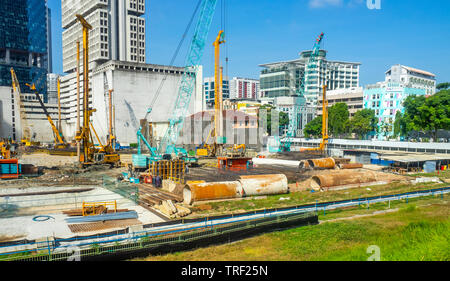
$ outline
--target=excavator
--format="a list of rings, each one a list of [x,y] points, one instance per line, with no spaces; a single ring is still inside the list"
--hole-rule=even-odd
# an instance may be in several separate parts
[[[232,157],[245,157],[246,153],[246,146],[245,144],[241,144],[239,145],[235,144],[235,145],[226,148],[226,152],[227,156]]]

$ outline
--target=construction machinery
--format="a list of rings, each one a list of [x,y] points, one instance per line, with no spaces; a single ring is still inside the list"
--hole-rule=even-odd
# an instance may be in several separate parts
[[[323,85],[323,100],[322,107],[323,105],[322,125],[322,139],[320,144],[319,147],[315,148],[309,148],[303,150],[305,151],[320,151],[322,152],[326,150],[328,142],[329,137],[328,134],[328,101],[326,97],[327,85]]]
[[[178,138],[183,128],[185,116],[187,115],[191,99],[192,94],[195,88],[196,82],[196,77],[203,55],[206,42],[211,25],[214,13],[216,8],[217,0],[202,0],[196,8],[200,8],[200,13],[191,43],[187,55],[184,69],[173,110],[169,119],[169,126],[164,135],[156,151],[157,157],[165,157],[168,155],[174,155],[188,162],[197,162],[198,159],[187,154],[185,149],[177,147]],[[144,120],[151,114],[153,105],[157,98],[160,92],[158,90],[151,104],[147,110]],[[140,155],[138,150],[138,154],[133,155],[133,165],[135,165],[135,161],[143,160],[144,156]],[[140,132],[143,129],[140,127],[137,134],[138,138],[142,138]]]
[[[246,155],[246,146],[245,144],[241,144],[239,145],[235,144],[235,145],[226,148],[226,155],[229,157],[245,157]]]
[[[4,139],[0,141],[0,155],[1,159],[10,159],[17,155],[17,151],[18,145],[13,141],[10,139]]]
[[[83,40],[83,123],[81,128],[76,135],[76,140],[81,142],[82,150],[79,157],[79,162],[84,166],[95,164],[108,164],[112,166],[118,166],[120,163],[120,156],[116,153],[114,148],[110,142],[103,146],[90,120],[92,115],[92,113],[97,110],[89,108],[89,31],[92,27],[84,18],[83,16],[77,14],[76,17],[82,26]],[[92,129],[100,145],[100,148],[95,147],[91,130]]]
[[[69,147],[69,144],[67,144],[63,135],[61,131],[57,128],[52,119],[46,107],[41,98],[39,93],[37,92],[36,87],[34,83],[30,85],[31,84],[26,84],[35,95],[49,122],[53,132],[55,145],[54,146],[55,149],[65,149]]]
[[[305,69],[305,73],[302,78],[299,86],[297,89],[296,96],[305,99],[306,87],[309,83],[310,78],[312,74],[317,73],[319,67],[318,62],[320,47],[324,37],[323,31],[316,40],[312,52]],[[274,147],[269,147],[269,151],[274,152],[289,152],[291,148],[292,139],[295,135],[297,124],[292,120],[296,120],[296,116],[299,114],[298,107],[294,105],[294,109],[289,115],[289,121],[288,131],[284,142],[283,143],[277,135],[275,138],[275,143]]]
[[[212,126],[207,138],[205,142],[203,142],[197,150],[197,155],[201,156],[205,156],[214,157],[223,153],[223,146],[226,142],[226,140],[223,136],[223,97],[222,93],[223,85],[223,70],[220,66],[220,45],[225,43],[224,36],[224,31],[220,30],[213,44],[214,48],[215,60],[215,75],[214,90],[215,94],[214,96],[215,100],[214,107],[214,126]],[[209,145],[208,143],[211,136],[213,139],[213,144]]]
[[[16,74],[13,68],[10,69],[11,74],[13,91],[18,93],[17,94],[17,98],[19,110],[21,127],[22,129],[22,133],[21,144],[26,146],[30,146],[39,145],[38,141],[37,143],[32,141],[33,137],[32,137],[30,125],[28,123],[25,108],[22,102],[22,94],[20,84]]]

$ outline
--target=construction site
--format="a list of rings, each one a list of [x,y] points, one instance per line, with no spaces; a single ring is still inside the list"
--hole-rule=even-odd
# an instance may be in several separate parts
[[[21,141],[4,138],[1,143],[0,178],[0,260],[67,260],[73,258],[84,260],[128,259],[191,249],[248,237],[279,229],[318,224],[318,213],[386,202],[403,201],[430,196],[448,200],[450,157],[448,144],[420,148],[434,152],[419,153],[412,143],[407,144],[416,151],[400,150],[388,151],[376,149],[373,140],[339,147],[330,141],[328,127],[327,84],[321,87],[322,115],[322,138],[306,145],[295,138],[296,122],[289,122],[286,134],[250,144],[243,138],[228,134],[223,97],[223,66],[221,62],[221,45],[226,44],[225,33],[220,29],[214,42],[207,41],[217,1],[203,0],[199,6],[199,15],[184,68],[180,70],[181,80],[167,109],[155,108],[169,71],[162,80],[148,107],[145,103],[135,112],[126,107],[134,124],[121,134],[136,140],[137,147],[122,147],[117,140],[115,97],[121,87],[134,87],[125,80],[113,88],[106,79],[105,105],[91,95],[92,70],[89,66],[91,24],[81,15],[77,14],[74,19],[81,29],[83,41],[77,44],[77,84],[76,129],[67,137],[59,120],[53,120],[34,84],[26,82],[46,116],[55,142],[46,144],[34,141],[21,100],[21,83],[11,67],[12,89],[20,109]],[[196,132],[186,120],[195,90],[195,82],[205,45],[214,47],[215,95],[213,117],[208,126],[201,122],[201,143],[187,142],[187,131]],[[167,125],[161,138],[153,138],[151,117],[158,109],[169,113]],[[307,69],[317,68],[319,52],[326,34],[321,33],[314,42]],[[297,97],[303,100],[308,78],[301,80]],[[95,124],[93,116],[99,111],[107,117]],[[58,81],[58,98],[61,93]]]

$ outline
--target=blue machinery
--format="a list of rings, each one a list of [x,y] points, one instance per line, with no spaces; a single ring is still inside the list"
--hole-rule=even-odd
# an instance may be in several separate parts
[[[189,157],[185,149],[176,147],[177,140],[184,124],[184,119],[187,113],[196,81],[196,74],[202,59],[208,35],[211,25],[214,13],[216,8],[217,0],[203,0],[201,4],[201,10],[195,31],[188,53],[182,78],[177,97],[172,114],[169,120],[169,126],[158,148],[154,148],[146,141],[141,132],[142,125],[137,132],[138,142],[138,154],[133,155],[133,166],[140,168],[144,163],[147,168],[149,161],[161,159],[163,154],[173,154],[180,156],[189,163],[196,162],[197,158]],[[140,140],[142,139],[147,147],[150,151],[151,155],[150,157],[141,154]],[[146,119],[153,109],[151,107],[147,110]]]
[[[300,81],[300,85],[297,90],[297,96],[301,98],[305,99],[306,85],[308,85],[311,73],[312,74],[318,73],[317,72],[318,65],[317,64],[321,43],[323,41],[324,33],[322,32],[316,40],[310,57],[307,65],[305,69],[305,73]],[[269,152],[273,153],[282,152],[289,152],[291,147],[292,139],[294,137],[297,124],[298,123],[293,121],[296,120],[299,113],[299,107],[294,103],[293,110],[290,114],[289,119],[289,124],[288,131],[286,135],[286,141],[282,144],[279,136],[275,136],[273,141],[273,145],[269,144]]]

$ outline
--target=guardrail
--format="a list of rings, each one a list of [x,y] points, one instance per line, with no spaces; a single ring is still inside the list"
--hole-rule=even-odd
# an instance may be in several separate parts
[[[406,200],[421,197],[442,195],[450,193],[450,187],[439,188],[398,194],[376,196],[295,206],[266,210],[261,210],[235,215],[227,215],[194,219],[189,219],[152,224],[142,226],[147,230],[136,232],[131,232],[127,229],[108,234],[64,239],[54,239],[40,242],[32,241],[21,244],[14,244],[10,242],[0,247],[0,260],[62,260],[72,257],[75,251],[78,257],[87,257],[104,254],[135,250],[156,246],[175,244],[179,243],[221,234],[226,234],[228,230],[239,229],[243,230],[272,223],[287,222],[300,219],[306,219],[317,212],[360,205],[391,201]],[[9,249],[16,248],[16,250],[5,252]]]

